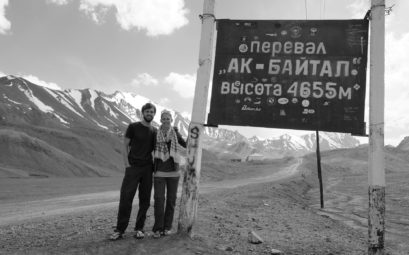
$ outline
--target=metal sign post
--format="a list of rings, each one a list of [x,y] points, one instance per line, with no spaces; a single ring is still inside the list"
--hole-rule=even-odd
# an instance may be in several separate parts
[[[199,57],[199,68],[197,74],[194,99],[193,103],[192,118],[189,128],[187,152],[188,154],[188,163],[183,178],[183,182],[178,225],[178,233],[193,236],[192,228],[197,214],[198,196],[198,187],[200,175],[201,163],[201,154],[202,150],[201,141],[206,114],[206,108],[211,70],[214,27],[215,18],[214,13],[215,0],[205,0],[203,5],[202,26]]]
[[[324,207],[323,188],[322,174],[321,167],[321,160],[320,147],[319,136],[319,132],[320,131],[316,130],[316,149],[317,163],[318,177],[319,181],[320,197],[320,205],[322,210]]]
[[[368,191],[369,195],[368,224],[368,254],[384,254],[385,213],[385,171],[384,148],[384,67],[385,59],[384,55],[385,47],[385,0],[371,0],[371,7],[370,38],[370,88],[369,111],[369,171],[368,175],[369,183],[369,187]]]

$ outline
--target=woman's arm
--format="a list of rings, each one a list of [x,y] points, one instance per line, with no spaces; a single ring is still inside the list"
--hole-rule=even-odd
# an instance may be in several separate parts
[[[184,148],[186,148],[187,145],[185,140],[184,140],[182,136],[179,132],[177,127],[174,127],[174,129],[176,133],[178,141],[179,144]]]

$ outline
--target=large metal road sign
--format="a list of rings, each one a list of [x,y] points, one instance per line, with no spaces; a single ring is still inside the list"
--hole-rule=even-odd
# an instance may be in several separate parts
[[[310,20],[306,21],[296,20],[271,21],[259,20],[217,20],[217,39],[210,111],[208,118],[208,124],[285,128],[307,130],[320,130],[365,135],[364,111],[365,107],[366,68],[368,41],[368,20]]]

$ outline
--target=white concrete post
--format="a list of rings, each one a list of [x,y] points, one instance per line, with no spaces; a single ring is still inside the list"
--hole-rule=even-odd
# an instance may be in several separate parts
[[[203,132],[204,123],[206,118],[206,110],[211,71],[212,57],[213,36],[215,28],[215,19],[214,12],[215,0],[204,0],[202,19],[202,25],[199,58],[199,68],[197,72],[197,76],[194,99],[193,103],[192,118],[189,128],[187,151],[188,157],[186,170],[184,173],[181,199],[178,226],[178,233],[193,236],[192,228],[196,218],[197,213],[198,199],[199,192],[198,192],[201,164],[201,156],[202,150],[201,139]]]
[[[371,0],[370,37],[370,88],[369,111],[369,173],[368,171],[369,183],[368,234],[368,254],[384,254],[385,213],[385,176],[384,143],[384,75],[385,59],[384,55],[385,47],[385,0]]]

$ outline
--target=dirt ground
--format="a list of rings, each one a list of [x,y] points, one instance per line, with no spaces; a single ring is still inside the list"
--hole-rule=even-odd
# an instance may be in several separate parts
[[[293,176],[276,181],[270,180],[265,183],[257,183],[231,188],[222,188],[200,195],[198,213],[198,217],[194,226],[194,238],[176,235],[155,239],[149,236],[142,240],[134,240],[132,230],[136,215],[137,205],[134,206],[129,227],[124,239],[114,242],[107,240],[115,225],[117,207],[98,208],[58,215],[52,215],[18,223],[0,226],[0,254],[271,254],[271,249],[277,249],[286,254],[366,254],[367,245],[365,232],[351,227],[326,215],[320,215],[319,210],[309,206],[317,203],[306,193],[315,185],[308,180],[310,173],[301,166]],[[260,244],[252,244],[248,242],[248,233],[252,229],[265,241]],[[153,225],[153,208],[149,208],[145,229],[151,234],[150,230]],[[387,254],[408,254],[392,246],[387,243]],[[174,224],[176,229],[178,213],[176,210]]]

